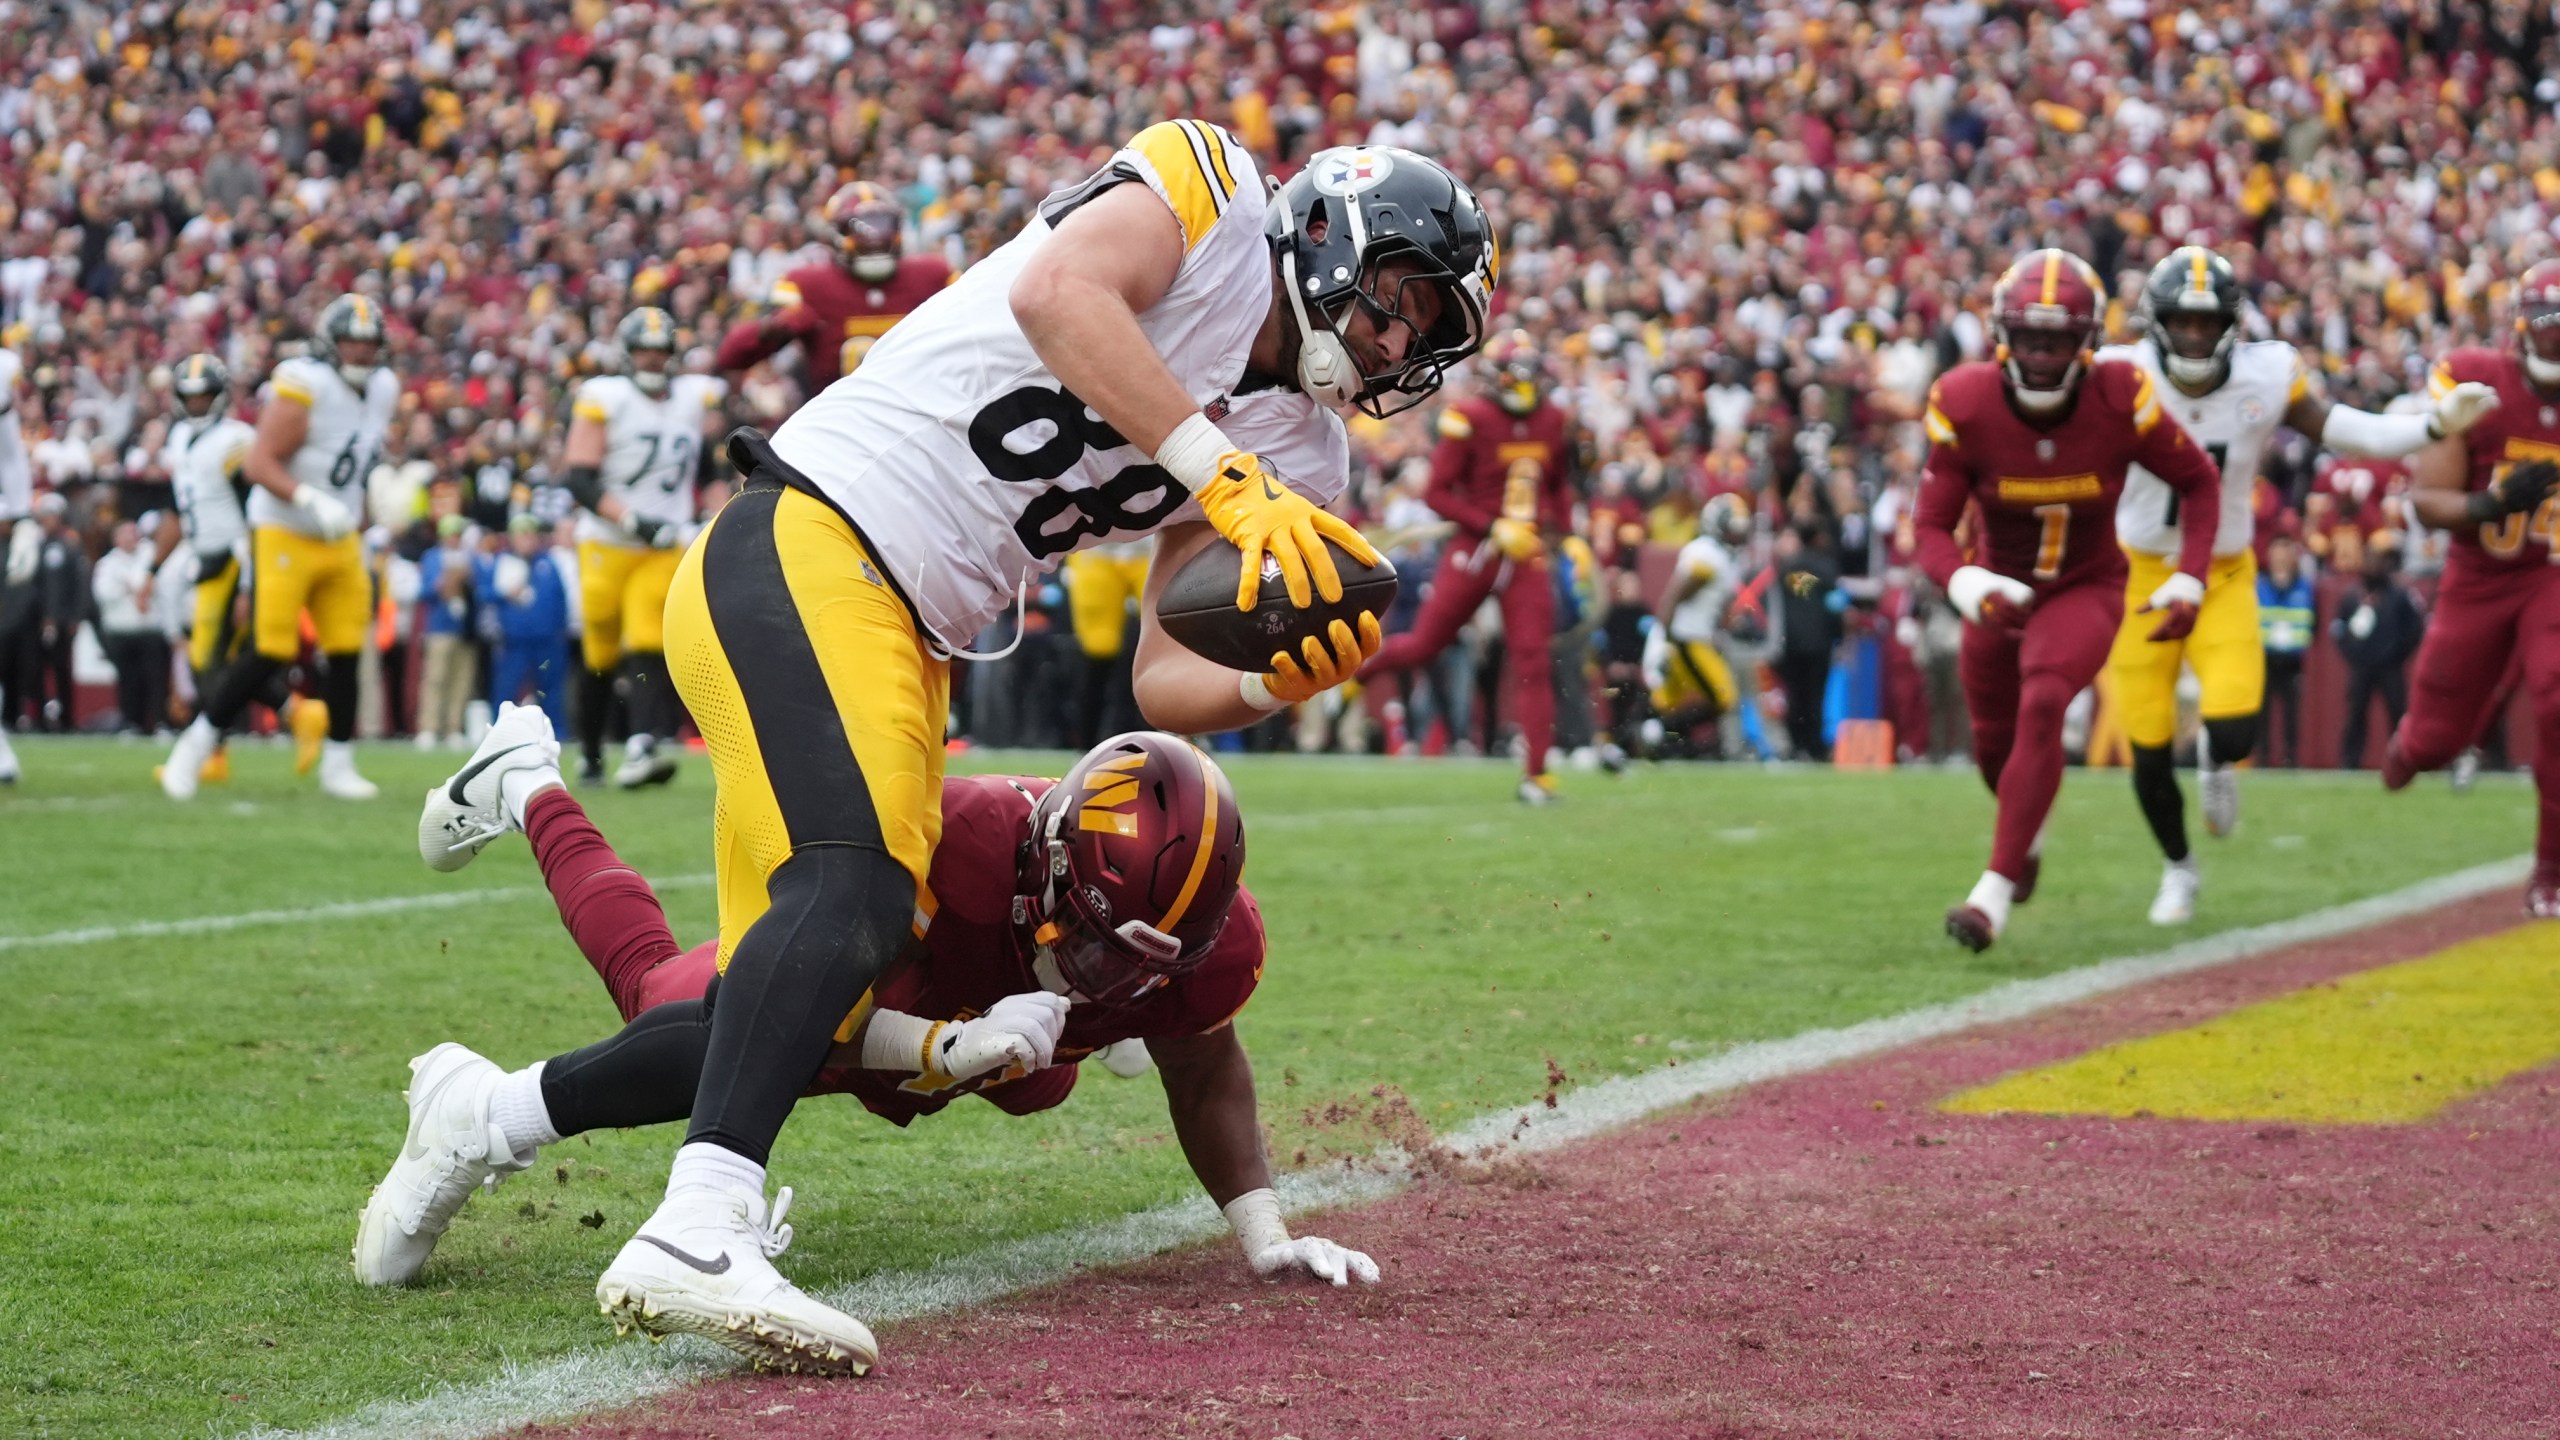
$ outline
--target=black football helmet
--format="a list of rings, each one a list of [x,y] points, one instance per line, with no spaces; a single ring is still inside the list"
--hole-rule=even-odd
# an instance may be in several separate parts
[[[174,371],[173,389],[186,413],[197,418],[214,413],[221,405],[231,383],[229,372],[219,357],[209,352],[200,352],[184,357]]]
[[[1355,404],[1371,416],[1384,417],[1417,405],[1438,391],[1449,368],[1481,347],[1500,260],[1488,220],[1472,191],[1437,162],[1401,148],[1356,146],[1321,150],[1273,196],[1264,224],[1299,331],[1299,383],[1307,394],[1329,405]],[[1397,366],[1386,373],[1364,374],[1339,335],[1341,320],[1354,305],[1367,307],[1381,325],[1400,319],[1415,331],[1416,341]],[[1413,322],[1417,287],[1437,292],[1437,316],[1427,329]],[[1392,263],[1412,268],[1390,296],[1375,294],[1378,273]]]
[[[615,339],[629,365],[629,377],[643,393],[655,397],[666,392],[677,343],[677,330],[672,316],[661,308],[649,306],[635,309],[626,315],[616,327]],[[653,369],[639,364],[636,358],[644,352],[658,352],[666,357],[664,363]]]
[[[2229,358],[2240,336],[2242,290],[2230,263],[2204,246],[2181,246],[2153,268],[2145,283],[2143,308],[2146,327],[2170,378],[2183,387],[2202,390],[2218,386],[2228,373]],[[2171,323],[2177,317],[2206,317],[2219,325],[2209,343],[2199,344],[2191,337],[2182,344]]]
[[[311,355],[336,369],[347,384],[361,392],[369,384],[373,371],[389,357],[383,352],[388,338],[382,307],[368,296],[352,293],[339,295],[324,308],[308,342]],[[356,365],[341,358],[340,345],[367,342],[375,345],[374,360]]]

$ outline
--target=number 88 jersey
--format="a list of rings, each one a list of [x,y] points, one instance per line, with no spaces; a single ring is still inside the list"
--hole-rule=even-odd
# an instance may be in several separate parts
[[[726,395],[725,383],[711,376],[684,374],[670,376],[665,395],[652,400],[626,375],[601,376],[585,381],[576,392],[574,414],[603,424],[607,444],[599,471],[603,489],[621,502],[627,514],[681,527],[696,517],[696,477],[705,417]],[[636,543],[630,533],[590,513],[580,518],[579,540],[630,546]]]
[[[269,400],[303,405],[310,415],[305,439],[287,466],[297,484],[311,486],[338,499],[360,521],[366,513],[366,481],[381,454],[397,404],[399,382],[388,368],[374,368],[361,395],[333,367],[314,358],[296,357],[277,364],[268,386]],[[317,527],[301,509],[261,486],[251,490],[247,520],[252,527],[277,527],[319,539]]]
[[[1018,581],[1054,570],[1066,553],[1144,536],[1200,514],[1187,491],[1048,372],[1012,314],[1009,291],[1029,260],[1076,207],[1122,184],[1143,184],[1168,206],[1185,248],[1170,289],[1136,318],[1157,358],[1239,447],[1264,455],[1282,480],[1320,505],[1334,500],[1347,482],[1348,448],[1340,419],[1294,389],[1236,395],[1253,342],[1274,300],[1274,263],[1263,229],[1267,193],[1250,155],[1218,126],[1183,119],[1150,126],[1085,182],[1049,198],[1024,230],[888,330],[856,370],[804,404],[772,437],[776,456],[811,480],[863,533],[933,639],[947,650],[963,647],[1013,603]]]

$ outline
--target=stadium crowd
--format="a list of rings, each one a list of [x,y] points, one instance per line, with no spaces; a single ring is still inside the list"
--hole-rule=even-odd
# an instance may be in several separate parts
[[[1886,717],[1911,756],[1958,754],[1953,613],[1910,564],[1924,397],[1940,370],[1988,351],[1983,292],[2013,253],[2051,242],[2088,258],[2120,289],[2110,329],[2129,338],[2142,271],[2180,242],[2230,256],[2251,296],[2248,334],[2294,342],[2336,398],[2372,409],[2419,390],[2433,356],[2494,335],[2503,283],[2560,246],[2560,95],[2551,6],[2512,0],[2240,0],[1778,5],[1532,0],[1422,7],[1245,5],[1223,18],[1124,0],[777,5],[437,0],[79,0],[0,29],[0,341],[24,359],[19,415],[41,496],[0,588],[0,723],[75,725],[71,653],[84,619],[121,672],[124,723],[157,728],[172,640],[188,624],[162,450],[176,360],[211,349],[241,378],[237,406],[338,292],[367,294],[389,312],[401,415],[368,493],[380,606],[368,733],[456,733],[468,700],[514,698],[565,666],[578,592],[555,473],[576,380],[613,364],[612,327],[633,304],[665,306],[696,370],[810,250],[804,216],[850,178],[884,185],[908,211],[907,246],[967,265],[1146,123],[1184,113],[1219,120],[1282,174],[1317,147],[1365,140],[1430,152],[1475,181],[1503,242],[1501,329],[1524,331],[1579,434],[1572,533],[1560,543],[1559,747],[1681,750],[1660,725],[1646,643],[1679,550],[1722,494],[1740,497],[1747,571],[1719,638],[1758,700],[1696,752],[1821,755],[1841,718]],[[2398,466],[2331,463],[2290,432],[2256,482],[2275,700],[2325,665],[2386,702],[2422,617],[2392,573],[2424,579],[2442,550],[2394,501]],[[1082,565],[1034,600],[1021,650],[966,675],[958,727],[984,743],[1081,744],[1126,723],[1125,638],[1072,613]],[[1329,696],[1254,742],[1354,748],[1498,745],[1492,606],[1392,709]],[[1397,542],[1410,614],[1438,537],[1420,497],[1435,436],[1432,407],[1389,421],[1355,420],[1354,519]],[[790,351],[730,387],[729,420],[771,426],[800,398]],[[2329,744],[2276,720],[2278,762],[2339,753]],[[2109,749],[2102,703],[2083,743]]]

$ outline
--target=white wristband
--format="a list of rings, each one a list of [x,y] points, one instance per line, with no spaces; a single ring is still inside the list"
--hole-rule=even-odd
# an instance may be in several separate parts
[[[2434,432],[2434,413],[2377,414],[2334,404],[2323,425],[2319,441],[2328,448],[2357,457],[2394,458],[2411,454],[2440,437]]]
[[[1241,674],[1239,682],[1239,694],[1244,703],[1261,713],[1268,714],[1285,708],[1287,703],[1274,697],[1260,674],[1248,672]]]
[[[1219,459],[1238,448],[1205,414],[1193,412],[1169,433],[1155,453],[1156,463],[1188,490],[1196,493],[1215,478]]]
[[[885,1007],[875,1009],[865,1027],[862,1044],[861,1068],[906,1073],[921,1073],[923,1047],[936,1022]]]
[[[1283,1221],[1275,1192],[1267,1187],[1245,1192],[1221,1208],[1249,1260],[1268,1250],[1288,1244],[1291,1238]]]

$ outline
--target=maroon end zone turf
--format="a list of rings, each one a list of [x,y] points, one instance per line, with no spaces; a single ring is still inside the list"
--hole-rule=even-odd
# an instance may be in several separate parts
[[[882,1371],[864,1383],[740,1378],[539,1435],[836,1437],[1083,1436],[1970,1436],[2519,1436],[2560,1434],[2560,1075],[2521,1075],[2419,1127],[2349,1128],[1939,1115],[1934,1101],[1994,1076],[2512,925],[2516,899],[2499,897],[1758,1089],[1541,1158],[1493,1184],[1436,1183],[1305,1227],[1376,1254],[1386,1282],[1357,1292],[1252,1281],[1223,1243],[972,1311],[887,1328]]]

